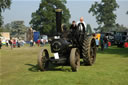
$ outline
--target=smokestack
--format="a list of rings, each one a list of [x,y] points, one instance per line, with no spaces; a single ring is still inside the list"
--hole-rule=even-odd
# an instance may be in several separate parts
[[[56,9],[56,30],[58,34],[62,32],[61,27],[61,19],[62,13],[62,9]]]

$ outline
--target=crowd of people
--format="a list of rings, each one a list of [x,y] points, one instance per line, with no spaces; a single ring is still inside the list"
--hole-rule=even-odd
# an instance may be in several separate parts
[[[13,39],[7,40],[9,39],[4,40],[6,39],[2,40],[0,37],[0,49],[1,49],[3,44],[4,45],[7,47],[11,47],[11,49],[14,48],[18,47],[19,48],[21,47],[19,46],[24,46],[25,42],[24,40]]]
[[[9,39],[5,40],[2,40],[0,37],[0,49],[1,49],[3,45],[7,47],[11,47],[11,49],[14,48],[18,47],[19,49],[22,45],[23,47],[26,42],[23,40],[13,39],[7,40]],[[33,47],[36,43],[39,48],[39,46],[43,46],[49,41],[45,39],[39,39],[35,42],[32,40],[29,41],[31,42],[27,42],[30,44],[30,47]]]
[[[108,46],[111,46],[111,43],[110,43],[107,35],[103,36],[100,36],[99,40],[97,37],[95,38],[97,50],[99,49],[99,45],[101,47],[101,51],[103,51],[103,50],[108,48]],[[95,36],[95,35],[94,34],[94,36]]]
[[[41,47],[45,45],[48,41],[49,40],[43,39],[39,39],[35,42],[32,40],[30,40],[30,47],[33,47],[36,43],[38,47],[41,46]]]

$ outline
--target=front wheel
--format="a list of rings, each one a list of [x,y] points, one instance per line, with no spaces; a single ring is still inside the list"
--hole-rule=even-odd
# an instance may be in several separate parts
[[[71,49],[70,58],[70,63],[72,71],[75,71],[73,72],[78,71],[78,69],[80,65],[80,53],[78,49],[77,48],[73,48]]]
[[[49,55],[47,49],[42,49],[40,53],[39,54],[38,59],[37,63],[38,62],[39,69],[42,71],[44,71],[48,69],[49,63]]]

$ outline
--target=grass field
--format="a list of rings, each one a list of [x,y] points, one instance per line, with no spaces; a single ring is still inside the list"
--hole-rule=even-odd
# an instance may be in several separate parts
[[[104,52],[100,51],[97,54],[97,56],[95,64],[92,66],[80,66],[79,71],[77,72],[72,72],[70,68],[70,66],[64,66],[62,69],[62,66],[57,67],[55,68],[51,68],[54,70],[51,70],[43,72],[38,71],[37,64],[37,56],[40,51],[43,48],[41,47],[34,47],[24,46],[26,47],[16,48],[12,50],[9,48],[3,47],[0,51],[0,85],[128,85],[128,48],[124,48],[110,47],[109,49],[105,49],[105,51]]]

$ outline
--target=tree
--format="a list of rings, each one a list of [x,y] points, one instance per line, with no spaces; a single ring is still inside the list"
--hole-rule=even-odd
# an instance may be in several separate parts
[[[0,0],[0,27],[1,27],[3,23],[2,19],[3,19],[1,14],[6,8],[10,8],[11,2],[11,0]]]
[[[0,32],[3,32],[4,31],[2,25],[0,28]]]
[[[63,10],[62,17],[62,22],[67,24],[68,23],[69,23],[70,14],[68,9],[66,8],[65,3],[66,5],[66,0],[41,0],[41,2],[38,10],[35,11],[37,12],[32,13],[32,21],[31,19],[30,23],[33,29],[38,30],[36,31],[40,31],[41,34],[50,34],[55,32],[56,25],[55,21],[56,21],[55,9],[58,8],[59,8]]]
[[[87,33],[89,33],[89,34],[93,33],[91,28],[90,24],[87,24]]]
[[[15,21],[11,22],[11,28],[10,26],[11,30],[11,35],[15,36],[16,37],[23,37],[26,31],[27,31],[27,27],[24,25],[24,21]]]
[[[112,28],[111,27],[115,26],[116,14],[113,12],[116,11],[117,8],[119,8],[119,6],[116,1],[117,0],[101,0],[101,2],[100,3],[96,2],[94,3],[96,4],[92,4],[92,5],[88,12],[91,13],[92,11],[92,15],[95,16],[96,16],[96,20],[99,26],[98,28],[101,28],[98,30],[103,31],[108,31]]]
[[[27,28],[24,24],[24,21],[14,21],[10,23],[5,24],[7,25],[2,26],[2,29],[1,30],[5,32],[10,32],[11,36],[14,37],[18,37],[16,38],[23,37],[24,37],[25,34],[28,28],[28,26]]]
[[[4,18],[1,16],[1,12],[0,15],[0,29],[3,23],[2,19]]]
[[[124,32],[128,30],[128,28],[123,25],[121,25],[117,23],[115,27],[116,30],[114,31],[123,32]]]
[[[4,26],[1,26],[0,28],[0,32],[10,32],[10,24],[9,23]]]

